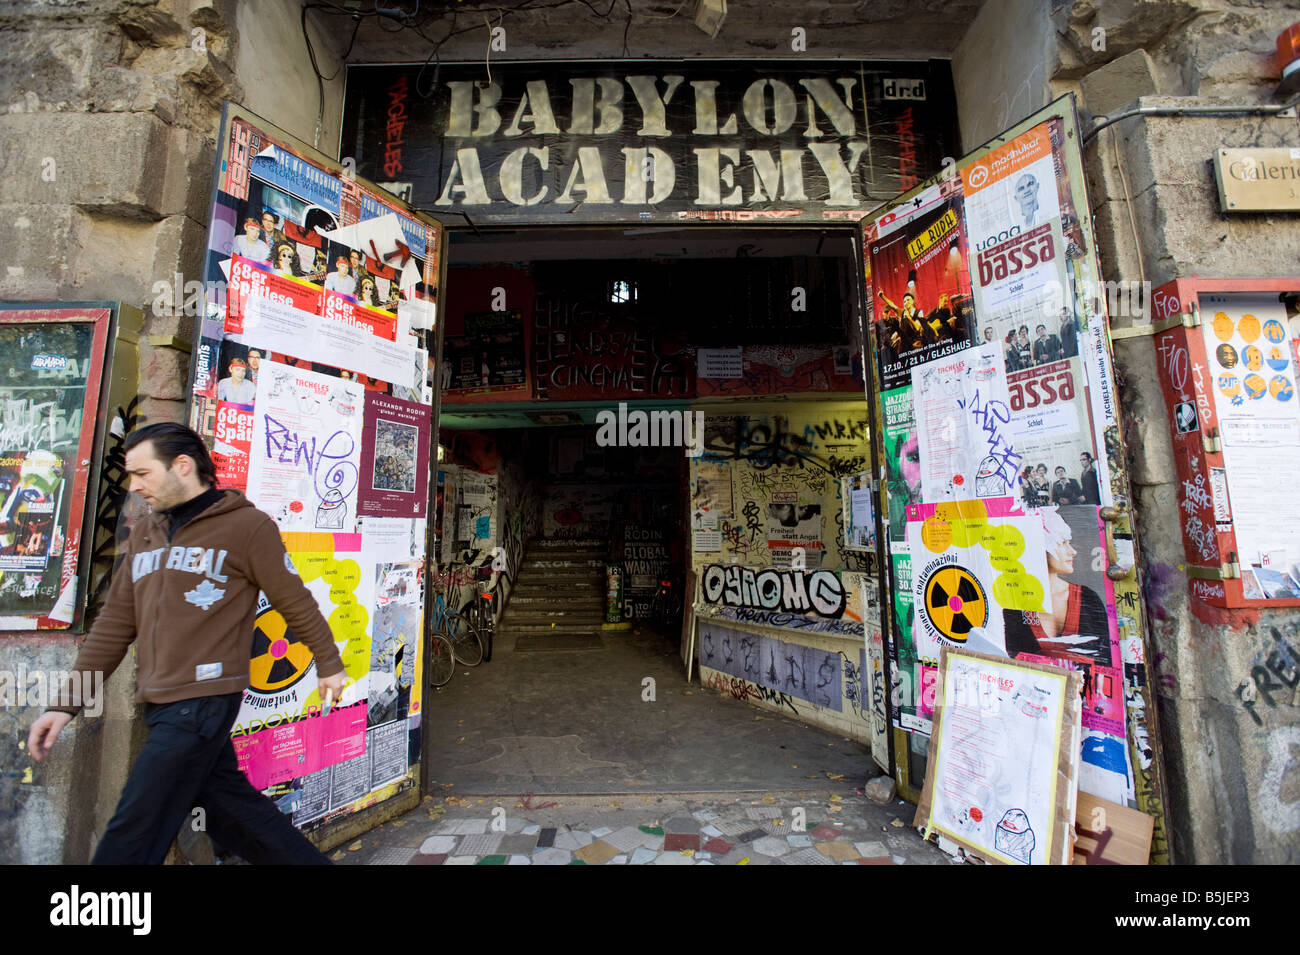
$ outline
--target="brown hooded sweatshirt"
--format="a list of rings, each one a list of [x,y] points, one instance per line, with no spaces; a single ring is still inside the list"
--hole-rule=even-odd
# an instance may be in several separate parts
[[[133,528],[123,561],[118,566],[104,606],[81,648],[74,666],[77,671],[102,671],[105,679],[115,670],[133,640],[138,640],[138,702],[160,703],[240,692],[248,686],[254,619],[260,589],[316,659],[318,677],[329,677],[344,669],[327,623],[287,555],[275,522],[237,491],[227,490],[222,498],[180,527],[169,541],[167,514],[154,513]],[[75,715],[81,707],[64,705],[51,708]]]

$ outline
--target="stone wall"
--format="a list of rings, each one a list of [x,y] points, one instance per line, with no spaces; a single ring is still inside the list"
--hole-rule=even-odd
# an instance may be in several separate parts
[[[952,64],[959,114],[959,125],[963,150],[969,152],[1046,104],[1050,98],[1048,81],[1056,42],[1044,0],[1000,0],[984,4],[953,53]]]
[[[175,309],[172,285],[200,279],[222,104],[227,99],[240,102],[310,143],[316,138],[318,86],[309,64],[296,2],[237,3],[232,0],[89,0],[75,4],[10,2],[0,9],[0,221],[9,240],[0,282],[0,300],[120,300],[146,311],[139,358],[139,412],[144,422],[183,419],[194,318]],[[130,653],[108,686],[105,717],[72,722],[48,762],[36,765],[24,752],[27,729],[40,711],[30,707],[0,710],[0,736],[7,752],[0,789],[0,863],[86,862],[112,812],[143,730],[133,703],[134,659]],[[66,670],[75,659],[76,639],[70,635],[0,635],[0,668]],[[321,143],[332,152],[338,139],[343,75],[326,84]],[[337,69],[346,42],[308,20],[318,63],[326,76]]]
[[[1115,354],[1128,445],[1153,657],[1147,661],[1157,690],[1169,788],[1169,825],[1174,855],[1182,863],[1300,863],[1300,700],[1289,691],[1247,707],[1241,687],[1252,684],[1252,670],[1283,646],[1300,649],[1297,611],[1221,611],[1190,596],[1179,521],[1176,476],[1152,338],[1117,340]],[[1293,214],[1221,215],[1210,159],[1216,147],[1300,147],[1300,123],[1290,118],[1134,117],[1103,130],[1084,151],[1104,279],[1149,282],[1152,289],[1177,276],[1245,277],[1300,276],[1300,218]],[[1078,88],[1083,115],[1113,115],[1130,106],[1247,105],[1271,103],[1278,78],[1273,56],[1276,34],[1300,17],[1293,5],[1271,0],[1249,6],[1200,0],[1193,3],[1078,3],[1058,12],[1059,60],[1053,72],[1056,89]],[[1096,28],[1105,30],[1106,50],[1093,50]],[[1143,317],[1114,315],[1114,326],[1146,321]]]
[[[1190,597],[1180,525],[1174,464],[1151,338],[1118,340],[1115,353],[1151,638],[1149,672],[1155,682],[1168,784],[1168,821],[1174,858],[1183,863],[1294,863],[1300,860],[1300,703],[1289,691],[1247,707],[1242,688],[1275,651],[1300,648],[1300,612],[1225,612]],[[1051,4],[1012,0],[985,4],[953,56],[964,149],[972,149],[1065,91],[1078,94],[1082,128],[1128,108],[1276,104],[1275,36],[1300,17],[1286,0],[1076,0]],[[1294,214],[1221,216],[1210,159],[1216,147],[1300,147],[1300,125],[1294,115],[1284,118],[1136,117],[1120,121],[1084,144],[1084,156],[1104,280],[1147,283],[1152,287],[1184,276],[1253,277],[1300,275],[1300,218]],[[1114,327],[1148,320],[1140,316],[1111,315]]]

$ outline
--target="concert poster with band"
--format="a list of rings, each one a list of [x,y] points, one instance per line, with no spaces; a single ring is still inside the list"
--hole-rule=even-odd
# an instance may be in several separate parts
[[[874,308],[883,387],[890,388],[908,384],[913,366],[966,349],[973,341],[975,315],[967,256],[966,231],[962,198],[955,188],[936,191],[914,216],[871,244]]]

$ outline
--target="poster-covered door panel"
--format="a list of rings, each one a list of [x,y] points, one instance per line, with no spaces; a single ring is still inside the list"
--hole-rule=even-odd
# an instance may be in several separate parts
[[[312,827],[358,810],[415,784],[422,710],[420,677],[433,414],[431,361],[443,235],[441,226],[246,111],[227,106],[206,259],[206,311],[194,362],[191,423],[211,444],[221,486],[242,491],[277,523],[290,560],[328,621],[349,681],[327,713],[318,694],[315,658],[263,597],[254,622],[249,687],[232,732],[241,769],[299,825]]]
[[[1155,736],[1144,662],[1141,605],[1136,582],[1106,322],[1083,182],[1073,101],[1063,98],[863,222],[864,270],[877,360],[887,498],[886,542],[892,586],[891,689],[896,739],[896,776],[903,792],[918,795],[932,721],[939,649],[949,645],[1083,672],[1085,691],[1081,789],[1115,802],[1133,804],[1156,817],[1155,861],[1167,860],[1159,765],[1146,740]]]

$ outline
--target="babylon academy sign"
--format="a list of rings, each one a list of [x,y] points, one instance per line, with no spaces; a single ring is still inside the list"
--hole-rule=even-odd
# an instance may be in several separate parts
[[[342,153],[356,162],[357,171],[430,213],[464,213],[474,222],[851,221],[935,171],[956,146],[951,76],[946,64],[790,61],[783,64],[693,64],[641,61],[635,64],[493,64],[492,82],[485,81],[481,64],[351,68],[346,97]],[[902,98],[898,90],[922,91]]]

